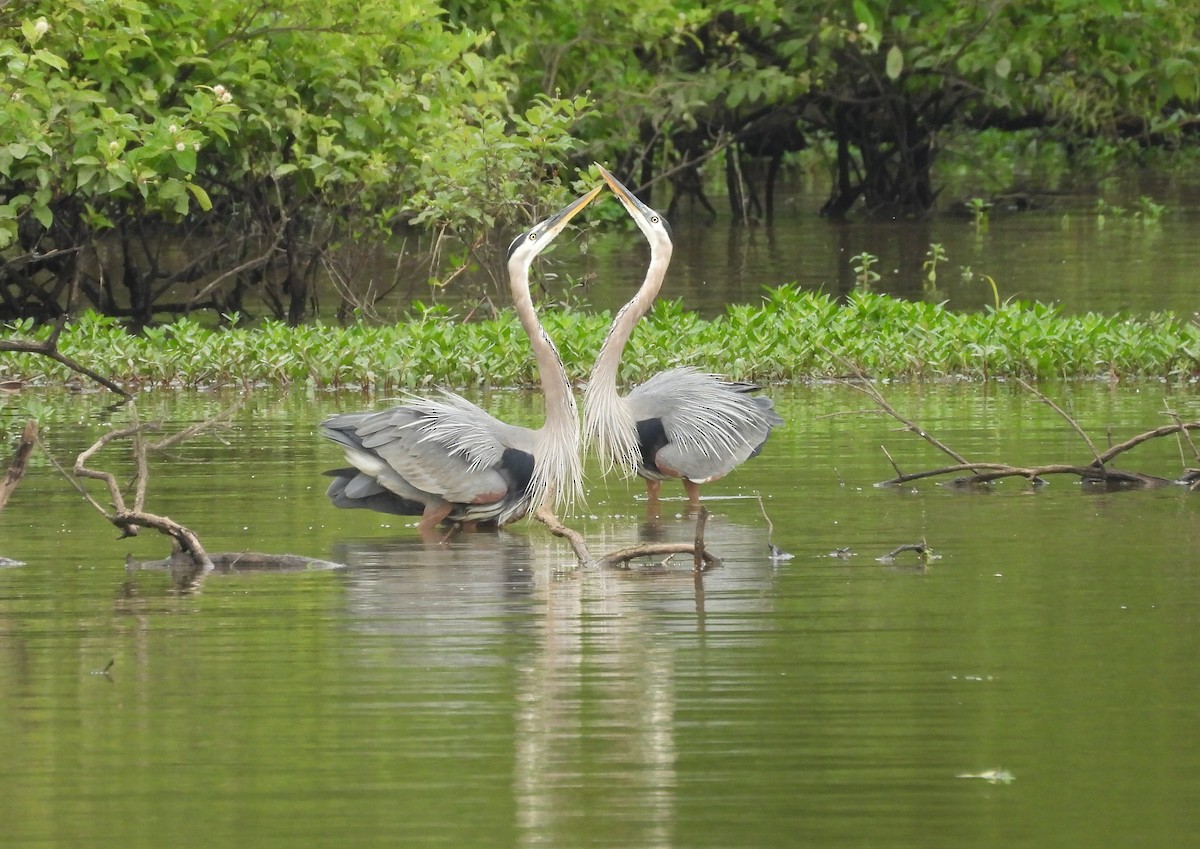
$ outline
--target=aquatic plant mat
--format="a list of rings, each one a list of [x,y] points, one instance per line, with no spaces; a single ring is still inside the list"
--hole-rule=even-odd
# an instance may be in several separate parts
[[[935,304],[855,291],[843,300],[786,286],[766,290],[761,303],[731,305],[718,317],[704,320],[677,301],[659,301],[637,327],[620,378],[633,384],[674,365],[691,365],[739,380],[767,383],[845,377],[862,371],[878,379],[1000,378],[1162,378],[1186,380],[1200,375],[1200,326],[1188,317],[1161,312],[1144,316],[1063,313],[1057,306],[1011,301],[966,314]],[[117,320],[87,312],[61,328],[22,321],[0,327],[12,356],[0,363],[0,379],[59,385],[79,377],[63,358],[83,364],[118,387],[145,385],[184,387],[291,385],[387,392],[438,386],[489,388],[534,385],[535,376],[526,338],[511,309],[483,321],[465,321],[438,307],[388,326],[359,321],[343,326],[266,322],[254,327],[207,327],[187,317],[132,333]],[[609,312],[590,313],[546,307],[541,310],[547,333],[558,343],[565,367],[574,380],[586,379],[611,321]]]

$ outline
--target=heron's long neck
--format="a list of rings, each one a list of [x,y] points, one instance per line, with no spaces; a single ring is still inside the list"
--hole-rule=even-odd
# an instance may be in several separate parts
[[[671,251],[652,247],[650,264],[642,285],[631,299],[620,309],[603,343],[592,373],[591,383],[597,383],[615,392],[620,361],[624,350],[638,321],[649,311],[662,286],[671,256]]]
[[[534,480],[531,485],[535,493],[535,509],[547,494],[566,504],[582,497],[582,471],[579,456],[579,428],[578,411],[568,375],[556,348],[539,321],[531,298],[527,268],[510,272],[510,285],[516,311],[533,349],[545,402],[545,420],[535,460]]]
[[[637,292],[619,311],[603,343],[584,394],[584,440],[586,444],[594,444],[603,462],[631,475],[635,473],[641,459],[636,423],[617,387],[618,370],[623,352],[637,323],[649,310],[663,283],[671,255],[670,247],[661,248],[652,244],[650,264],[645,279]]]

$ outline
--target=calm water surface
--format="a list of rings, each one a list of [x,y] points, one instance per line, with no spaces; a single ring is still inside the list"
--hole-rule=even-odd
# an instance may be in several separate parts
[[[537,525],[423,545],[406,519],[329,508],[320,472],[340,461],[313,428],[325,413],[374,403],[360,397],[259,396],[228,431],[193,441],[155,460],[149,508],[186,522],[216,551],[294,552],[344,563],[344,568],[300,573],[212,575],[194,592],[179,593],[164,572],[126,570],[124,558],[157,559],[168,547],[158,534],[122,541],[40,460],[0,518],[0,553],[27,565],[0,570],[0,846],[296,846],[869,847],[1156,847],[1193,845],[1200,836],[1197,645],[1200,641],[1200,501],[1183,491],[1088,493],[1064,477],[1037,492],[1014,482],[974,495],[927,483],[899,490],[872,486],[892,474],[882,444],[906,472],[944,464],[929,446],[876,415],[836,415],[870,406],[862,395],[838,385],[776,390],[787,423],[757,461],[709,488],[708,542],[725,564],[697,580],[686,561],[616,572],[574,568],[570,550]],[[1086,461],[1091,453],[1051,410],[1013,387],[885,386],[892,403],[970,458],[1031,462]],[[1188,390],[1079,384],[1047,388],[1104,443],[1162,423],[1164,403],[1195,419],[1200,399]],[[670,503],[658,522],[647,518],[636,486],[592,480],[588,505],[570,518],[598,552],[643,539],[690,539],[694,525]],[[65,398],[48,440],[68,462],[106,422],[125,422],[99,395]],[[162,395],[144,400],[139,413],[180,426],[219,408],[222,398]],[[1124,466],[1171,475],[1181,467],[1176,445],[1149,446]],[[533,420],[537,407],[524,395],[497,393],[482,400],[512,420]],[[887,565],[876,557],[924,538],[940,558],[922,568],[910,553]],[[772,561],[761,493],[773,541],[794,558]],[[1005,770],[1009,783],[958,776]]]

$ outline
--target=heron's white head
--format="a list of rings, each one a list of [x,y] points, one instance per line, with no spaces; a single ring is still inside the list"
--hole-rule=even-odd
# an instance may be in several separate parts
[[[603,190],[604,186],[600,185],[519,235],[511,242],[507,252],[507,259],[510,275],[514,273],[526,274],[533,261],[571,221],[582,210]]]
[[[657,261],[664,263],[669,262],[673,247],[671,229],[666,219],[661,214],[644,203],[609,171],[597,163],[595,164],[608,185],[646,238]]]

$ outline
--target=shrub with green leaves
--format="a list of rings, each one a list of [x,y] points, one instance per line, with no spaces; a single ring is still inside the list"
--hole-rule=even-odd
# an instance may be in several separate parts
[[[110,0],[13,3],[0,10],[0,57],[6,64],[0,94],[6,102],[0,130],[0,311],[48,317],[70,306],[88,306],[148,324],[156,311],[238,311],[252,298],[295,323],[307,316],[313,280],[343,243],[388,237],[409,223],[466,248],[486,242],[497,223],[520,221],[566,197],[571,128],[588,107],[587,98],[546,96],[515,109],[509,98],[517,80],[511,58],[485,56],[489,33],[449,25],[435,0],[308,0],[246,4],[229,0]],[[430,268],[439,276],[447,253],[435,253]]]

